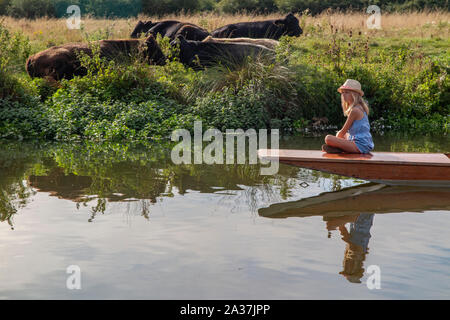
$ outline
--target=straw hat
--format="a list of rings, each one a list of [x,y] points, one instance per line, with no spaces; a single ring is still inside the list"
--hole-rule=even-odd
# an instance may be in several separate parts
[[[347,79],[343,85],[339,88],[338,87],[338,92],[341,93],[342,91],[342,89],[354,91],[358,93],[362,96],[364,95],[364,93],[361,89],[361,85],[358,81],[351,79]]]

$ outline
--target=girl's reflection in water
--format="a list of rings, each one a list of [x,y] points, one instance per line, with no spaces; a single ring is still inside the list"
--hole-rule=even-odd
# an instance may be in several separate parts
[[[353,283],[360,283],[364,273],[363,263],[368,252],[368,245],[370,237],[370,229],[373,223],[374,214],[364,214],[327,218],[327,227],[328,231],[334,230],[337,228],[340,232],[342,239],[346,242],[346,246],[343,263],[343,271],[339,272],[349,281]],[[348,231],[345,225],[346,223],[350,223],[350,231]]]

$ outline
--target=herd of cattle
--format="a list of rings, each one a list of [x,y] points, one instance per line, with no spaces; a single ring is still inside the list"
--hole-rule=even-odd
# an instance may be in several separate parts
[[[248,56],[263,55],[272,55],[280,37],[285,35],[290,36],[300,36],[302,32],[297,19],[292,13],[281,19],[230,24],[210,32],[193,24],[170,20],[157,22],[146,21],[146,22],[139,21],[131,35],[132,39],[122,40],[101,40],[96,42],[100,56],[109,59],[114,59],[121,55],[128,56],[137,53],[141,53],[149,64],[164,65],[166,58],[155,39],[158,34],[171,40],[170,46],[179,46],[181,63],[193,68],[206,67],[218,63],[239,63]],[[80,52],[93,56],[93,45],[81,43],[72,43],[59,46],[52,47],[29,57],[26,63],[26,70],[31,77],[51,78],[55,80],[66,79],[85,75],[87,71],[82,67],[79,57]],[[139,39],[144,35],[144,40]]]

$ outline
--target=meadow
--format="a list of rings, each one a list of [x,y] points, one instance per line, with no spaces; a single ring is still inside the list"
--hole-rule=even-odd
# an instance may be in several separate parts
[[[382,14],[381,29],[368,29],[366,23],[368,15],[356,12],[326,12],[313,16],[305,11],[297,16],[304,33],[298,38],[283,37],[277,50],[276,63],[252,59],[231,69],[220,66],[199,71],[188,69],[178,62],[175,55],[165,66],[147,66],[137,59],[128,63],[109,62],[95,57],[84,61],[89,72],[86,77],[56,82],[30,78],[23,67],[28,56],[48,47],[65,43],[128,38],[138,20],[153,20],[173,19],[194,23],[210,31],[220,26],[235,22],[278,18],[284,15],[228,14],[204,13],[167,15],[162,18],[146,16],[130,19],[98,19],[83,17],[81,30],[68,30],[65,19],[39,18],[34,20],[0,17],[0,138],[16,139],[142,141],[166,139],[174,128],[191,128],[195,119],[204,120],[204,127],[229,128],[279,128],[286,134],[308,134],[321,129],[332,130],[342,125],[345,119],[340,108],[340,97],[336,90],[347,78],[359,79],[371,108],[370,120],[374,131],[429,135],[447,135],[450,127],[450,13],[445,11],[428,11]],[[169,54],[170,49],[165,39],[158,39],[162,48]]]

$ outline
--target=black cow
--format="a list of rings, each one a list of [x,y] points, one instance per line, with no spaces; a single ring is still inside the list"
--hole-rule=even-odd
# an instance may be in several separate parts
[[[157,23],[152,23],[152,21],[144,21],[146,22],[139,21],[130,36],[131,38],[135,39],[140,37],[143,32],[144,34],[152,27]]]
[[[251,22],[244,22],[226,25],[211,32],[212,37],[217,38],[237,38],[241,37],[260,38],[266,38],[278,40],[282,35],[295,36],[300,36],[303,32],[299,24],[299,20],[291,13],[282,19]]]
[[[162,35],[161,36],[170,38],[170,40],[174,40],[178,35],[182,35],[185,39],[190,40],[201,41],[209,36],[209,32],[204,29],[200,27],[190,23],[186,23],[173,20],[164,21],[153,23],[150,21],[143,22],[139,21],[131,35],[132,38],[138,38],[141,33],[146,33],[147,36],[151,34],[156,37],[158,33]]]
[[[175,40],[171,42],[171,47],[179,44],[180,50],[180,61],[184,64],[195,69],[211,66],[217,64],[224,64],[230,66],[235,66],[241,64],[247,58],[250,56],[257,57],[265,57],[274,58],[274,51],[263,46],[245,43],[228,43],[212,42],[192,41],[184,39],[182,36],[178,36]]]

